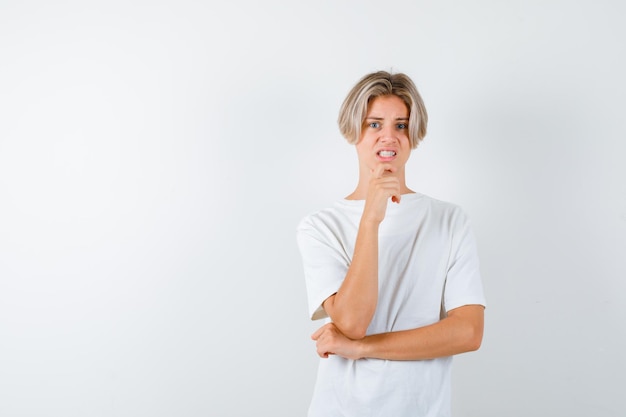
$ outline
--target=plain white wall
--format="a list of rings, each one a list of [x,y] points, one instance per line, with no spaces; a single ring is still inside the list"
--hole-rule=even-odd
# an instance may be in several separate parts
[[[618,1],[413,1],[227,2],[171,1],[33,2],[1,0],[0,5],[0,416],[305,416],[318,362],[309,335],[318,325],[307,320],[306,295],[294,230],[300,218],[348,194],[357,180],[355,151],[341,139],[335,124],[338,107],[351,85],[365,73],[384,68],[409,73],[419,86],[430,114],[429,135],[410,160],[408,184],[418,191],[462,205],[471,216],[478,240],[489,307],[482,350],[456,358],[454,377],[455,416],[622,416],[626,408],[623,388],[626,384],[626,310],[626,126],[624,115],[626,96],[623,3]]]

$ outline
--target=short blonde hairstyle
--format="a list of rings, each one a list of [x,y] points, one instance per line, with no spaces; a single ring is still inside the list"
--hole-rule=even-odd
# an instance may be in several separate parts
[[[352,89],[348,94],[340,109],[338,120],[340,132],[350,144],[356,144],[360,140],[363,123],[366,116],[369,102],[374,98],[387,95],[396,95],[404,101],[409,110],[409,138],[412,149],[416,148],[420,141],[426,136],[428,116],[422,99],[413,81],[406,75],[402,73],[391,74],[385,71],[379,71],[364,76]]]

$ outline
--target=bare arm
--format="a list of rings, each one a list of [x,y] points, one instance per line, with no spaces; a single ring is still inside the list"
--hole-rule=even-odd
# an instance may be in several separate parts
[[[317,353],[322,357],[334,354],[351,359],[372,358],[392,360],[420,360],[437,358],[477,350],[482,342],[484,319],[484,307],[480,305],[467,305],[448,311],[448,317],[434,324],[410,330],[378,334],[365,337],[359,340],[353,340],[347,337],[332,323],[327,324],[316,331],[311,337],[317,342]]]
[[[364,210],[357,235],[352,261],[342,285],[336,293],[325,300],[323,306],[335,325],[343,334],[352,339],[360,339],[364,337],[375,312],[378,298],[378,228],[384,218],[388,199],[392,198],[399,202],[400,186],[398,178],[392,175],[383,175],[396,170],[387,164],[381,164],[373,174],[369,185]]]
[[[324,301],[323,307],[341,332],[352,339],[360,339],[364,337],[376,309],[378,294],[378,224],[362,222],[359,227],[352,261],[343,283],[337,292]]]

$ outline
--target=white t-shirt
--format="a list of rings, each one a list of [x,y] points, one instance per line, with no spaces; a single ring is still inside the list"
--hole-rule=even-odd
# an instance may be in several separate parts
[[[418,328],[439,321],[449,310],[465,305],[474,304],[485,305],[475,241],[466,216],[458,206],[415,193],[402,195],[400,204],[389,202],[385,218],[379,227],[379,291],[377,308],[366,334],[374,334]],[[315,389],[309,411],[309,417],[332,417],[403,416],[438,417],[450,416],[450,376],[452,357],[418,361],[396,361],[373,359],[348,360],[332,354],[328,359],[321,359]],[[359,224],[364,206],[364,200],[341,200],[332,207],[308,216],[301,221],[297,230],[298,242],[303,261],[310,315],[313,320],[328,317],[322,307],[323,301],[338,290],[350,265]]]

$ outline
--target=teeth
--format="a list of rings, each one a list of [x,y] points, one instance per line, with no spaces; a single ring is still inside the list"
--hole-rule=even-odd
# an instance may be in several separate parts
[[[386,151],[382,150],[384,151],[380,151],[379,154],[382,157],[392,157],[396,155],[396,152],[392,151]]]

